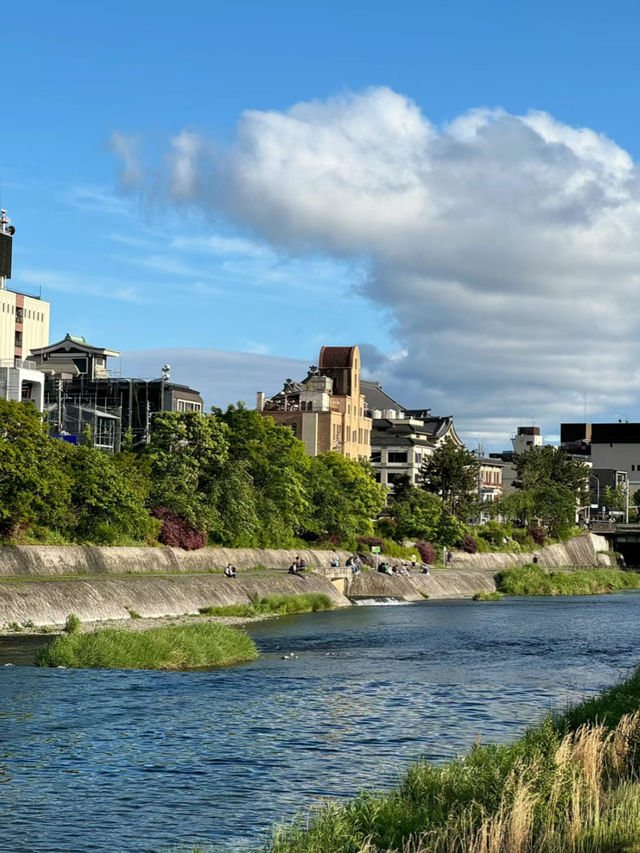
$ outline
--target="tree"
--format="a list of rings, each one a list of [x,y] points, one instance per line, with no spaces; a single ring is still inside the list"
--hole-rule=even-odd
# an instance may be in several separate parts
[[[389,508],[395,519],[394,537],[399,541],[406,539],[423,539],[432,541],[435,537],[442,514],[442,500],[436,495],[425,491],[414,486],[410,486],[402,490],[399,497],[395,492]]]
[[[522,524],[527,527],[534,523],[541,522],[548,533],[553,537],[562,538],[571,530],[575,522],[576,500],[571,490],[563,484],[551,482],[544,482],[527,490],[521,489],[517,490],[501,499],[495,506],[498,512],[508,518],[517,520]]]
[[[608,510],[623,511],[626,509],[627,503],[627,490],[625,484],[621,484],[614,488],[607,486],[605,487],[603,504]]]
[[[145,450],[152,484],[149,500],[151,508],[165,507],[172,510],[196,529],[208,534],[220,528],[219,503],[221,475],[228,457],[229,447],[226,428],[214,414],[161,412],[155,416],[149,444]]]
[[[307,492],[307,487],[310,459],[306,454],[303,442],[296,438],[288,427],[277,426],[273,420],[239,403],[228,407],[226,412],[213,410],[226,427],[229,447],[229,462],[225,472],[225,493],[227,497],[221,505],[220,535],[236,542],[267,547],[287,547],[292,545],[296,536],[306,527],[310,507]]]
[[[373,470],[369,463],[346,458],[335,452],[328,452],[310,459],[308,491],[311,507],[308,531],[321,539],[334,538],[341,541],[352,542],[358,537],[372,534],[371,519],[376,517],[384,505],[386,490],[376,482]]]
[[[450,514],[465,517],[477,493],[479,466],[478,459],[465,448],[456,446],[448,437],[423,463],[420,474],[424,490],[441,496],[444,507]]]
[[[564,486],[570,490],[575,497],[576,505],[582,506],[588,501],[588,485],[589,469],[585,464],[568,458],[566,453],[563,449],[548,445],[543,447],[534,447],[521,454],[514,454],[513,459],[517,475],[517,479],[514,484],[517,488],[521,488],[525,491],[548,483],[554,483]]]
[[[74,533],[78,541],[100,544],[117,544],[123,539],[143,542],[156,536],[159,526],[151,517],[144,503],[139,482],[135,476],[131,476],[126,467],[118,464],[113,457],[99,450],[84,445],[77,447],[70,447],[67,456],[67,469],[72,477],[71,500],[75,522]]]
[[[71,480],[65,469],[65,455],[71,448],[58,440],[49,438],[42,416],[31,404],[12,402],[0,398],[0,537],[12,539],[34,525],[60,530],[66,533],[73,520],[70,501]]]

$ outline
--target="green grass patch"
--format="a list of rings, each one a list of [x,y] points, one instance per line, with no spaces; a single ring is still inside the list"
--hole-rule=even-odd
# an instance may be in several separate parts
[[[243,604],[223,606],[214,606],[199,609],[201,614],[209,616],[234,616],[250,618],[265,615],[282,615],[299,613],[314,612],[332,609],[334,605],[329,595],[314,593],[298,595],[269,595],[261,598],[256,596],[250,604]]]
[[[490,592],[484,591],[478,591],[472,596],[472,600],[477,601],[498,601],[503,599],[503,595],[497,591]]]
[[[255,644],[245,633],[236,629],[213,623],[202,623],[192,625],[163,627],[140,631],[127,631],[115,629],[106,629],[84,634],[67,634],[58,637],[37,655],[36,664],[40,666],[78,668],[185,670],[227,665],[255,659],[258,655]]]
[[[575,570],[571,571],[549,571],[538,565],[529,564],[505,571],[499,574],[498,585],[500,592],[510,595],[584,595],[608,593],[619,590],[640,588],[640,574],[612,569]]]

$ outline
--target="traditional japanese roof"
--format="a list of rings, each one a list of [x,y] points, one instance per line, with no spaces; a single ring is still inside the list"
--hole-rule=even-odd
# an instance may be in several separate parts
[[[31,349],[31,355],[40,355],[58,352],[67,352],[72,350],[95,355],[102,355],[108,357],[118,357],[120,352],[93,346],[87,343],[84,337],[76,336],[72,336],[68,332],[64,339],[56,343],[43,347]]]
[[[398,411],[406,411],[405,407],[392,398],[382,390],[382,387],[379,382],[373,381],[361,380],[360,385],[361,393],[365,396],[365,400],[368,408],[373,411],[378,410],[382,412],[386,410],[391,409]]]

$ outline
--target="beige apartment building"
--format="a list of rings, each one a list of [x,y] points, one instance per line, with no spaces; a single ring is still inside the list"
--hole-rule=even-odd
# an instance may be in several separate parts
[[[6,289],[0,289],[0,360],[4,361],[16,359],[27,360],[31,350],[47,346],[49,339],[50,304],[38,298]]]
[[[265,399],[264,393],[259,392],[257,396],[257,409],[265,416],[272,417],[277,424],[290,427],[296,436],[304,442],[307,454],[313,456],[329,451],[334,451],[352,459],[371,458],[371,418],[366,416],[366,402],[360,386],[361,362],[358,346],[321,348],[318,365],[310,367],[307,377],[300,383],[287,378],[281,391],[273,397]]]

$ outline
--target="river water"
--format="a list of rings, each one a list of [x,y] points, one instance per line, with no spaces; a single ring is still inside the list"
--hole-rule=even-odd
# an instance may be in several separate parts
[[[367,607],[284,618],[254,625],[250,631],[263,654],[259,661],[238,667],[195,673],[53,670],[24,666],[0,666],[0,850],[4,853],[164,851],[207,841],[225,850],[241,850],[264,841],[272,822],[291,816],[324,796],[349,797],[364,787],[391,787],[409,763],[423,755],[436,762],[466,750],[475,740],[508,742],[550,707],[562,707],[615,682],[640,660],[640,595],[632,593],[598,597],[507,599],[501,602],[435,601],[406,606]],[[18,652],[0,648],[0,662],[20,659]]]

